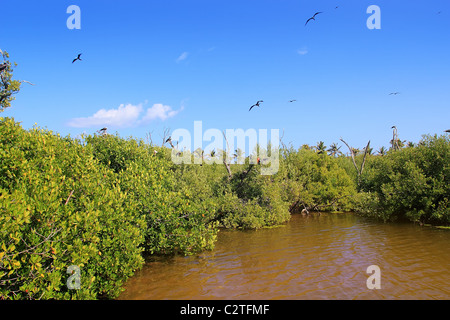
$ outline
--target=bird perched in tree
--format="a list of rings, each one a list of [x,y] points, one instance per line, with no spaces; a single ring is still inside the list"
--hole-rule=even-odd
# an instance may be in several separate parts
[[[0,74],[5,68],[6,70],[7,64],[8,63],[2,63],[4,64],[0,64]]]
[[[260,103],[264,102],[262,101],[264,100],[260,100],[255,103],[257,104],[252,105],[249,110],[250,111],[251,111],[253,107],[258,106],[256,107],[260,107]]]
[[[313,16],[306,21],[305,26],[307,25],[310,20],[314,20],[315,21],[316,14],[317,15],[321,13],[324,13],[322,12],[316,12]]]
[[[71,62],[73,63],[78,60],[82,61],[83,60],[79,57],[83,54],[81,53],[79,54],[78,54],[77,58],[76,58]]]
[[[171,136],[169,136],[167,140],[166,139],[165,143],[169,143],[173,149],[174,148],[175,148],[172,142]]]

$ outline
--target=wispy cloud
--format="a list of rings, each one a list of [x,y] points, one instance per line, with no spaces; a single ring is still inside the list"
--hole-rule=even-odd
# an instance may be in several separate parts
[[[183,52],[176,60],[177,63],[182,62],[180,61],[186,60],[189,54],[188,52]]]
[[[300,55],[306,55],[308,53],[308,49],[307,48],[304,48],[297,50],[297,53]]]
[[[138,126],[158,119],[164,121],[175,116],[184,109],[183,105],[179,110],[174,110],[169,106],[161,104],[155,104],[151,107],[144,110],[143,103],[137,105],[127,104],[128,105],[122,104],[116,109],[101,109],[93,114],[92,116],[86,117],[74,118],[67,123],[68,126],[78,128],[86,128],[104,126],[117,127],[121,128]]]

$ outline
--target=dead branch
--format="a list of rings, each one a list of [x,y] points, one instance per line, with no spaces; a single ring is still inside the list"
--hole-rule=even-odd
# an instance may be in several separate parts
[[[229,149],[229,144],[224,131],[222,131],[224,137],[227,144],[227,149],[223,158],[223,162],[228,173],[228,178],[230,181],[232,177],[232,173],[230,168],[230,164],[226,161],[228,157],[228,153],[230,148]]]

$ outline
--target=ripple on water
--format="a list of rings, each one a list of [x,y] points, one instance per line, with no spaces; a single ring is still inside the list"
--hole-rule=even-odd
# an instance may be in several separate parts
[[[303,217],[295,214],[286,227],[253,231],[220,231],[215,250],[193,257],[178,257],[150,262],[132,278],[127,283],[120,299],[333,299],[449,299],[450,255],[448,248],[450,241],[450,232],[406,224],[388,224],[369,222],[350,214],[323,214],[318,217]],[[369,275],[366,271],[369,265],[378,265],[381,270],[381,290],[367,290],[366,282]]]

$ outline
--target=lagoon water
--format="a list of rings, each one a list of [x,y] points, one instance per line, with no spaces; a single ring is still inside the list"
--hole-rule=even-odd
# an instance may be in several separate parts
[[[240,231],[220,230],[215,250],[190,257],[153,258],[125,284],[125,290],[118,299],[161,300],[219,299],[224,300],[240,299],[315,300],[371,299],[388,300],[412,299],[419,300],[450,300],[450,230],[423,227],[410,223],[386,223],[369,221],[354,214],[324,213],[314,216],[293,215],[290,222],[282,227],[252,231]],[[368,289],[367,281],[371,274],[367,273],[367,268],[373,265],[380,267],[380,289]]]

